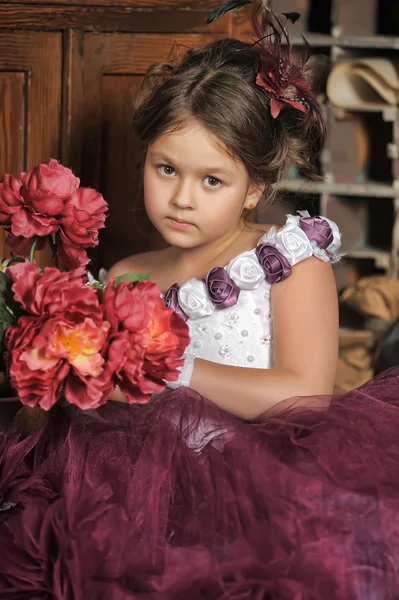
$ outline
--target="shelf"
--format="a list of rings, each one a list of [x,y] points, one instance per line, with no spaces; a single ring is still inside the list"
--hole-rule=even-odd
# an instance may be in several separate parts
[[[335,46],[370,49],[388,49],[399,50],[399,37],[393,36],[348,36],[336,37],[329,35],[309,32],[304,34],[304,37],[311,47],[326,47]],[[303,45],[305,40],[300,36],[292,36],[291,41],[294,46]]]
[[[370,247],[366,247],[358,250],[350,250],[345,254],[345,258],[362,259],[372,259],[375,263],[376,267],[382,269],[387,270],[390,268],[391,256],[390,252]]]
[[[395,106],[384,103],[371,103],[366,106],[348,107],[340,107],[335,105],[328,99],[328,103],[333,110],[333,114],[338,118],[343,118],[345,114],[364,113],[382,113],[382,117],[384,121],[389,122],[394,122],[398,115],[398,106]]]
[[[327,193],[342,196],[368,197],[379,198],[394,198],[399,197],[399,190],[392,185],[374,182],[365,184],[355,183],[318,182],[307,181],[306,180],[284,180],[278,187],[279,191],[292,192],[302,194],[320,194]]]

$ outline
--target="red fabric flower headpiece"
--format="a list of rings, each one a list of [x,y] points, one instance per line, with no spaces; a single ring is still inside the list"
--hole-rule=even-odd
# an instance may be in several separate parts
[[[290,106],[303,113],[311,114],[322,122],[322,118],[316,96],[305,76],[304,69],[309,57],[308,45],[305,40],[305,50],[302,59],[299,63],[295,63],[292,56],[292,48],[287,30],[281,19],[268,8],[257,7],[252,16],[253,27],[256,35],[259,39],[253,45],[253,50],[259,53],[261,67],[256,79],[256,84],[266,90],[270,98],[270,110],[273,118],[277,118],[285,107]]]

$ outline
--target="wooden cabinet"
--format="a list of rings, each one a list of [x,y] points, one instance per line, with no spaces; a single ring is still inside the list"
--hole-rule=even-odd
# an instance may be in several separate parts
[[[151,237],[151,227],[146,217],[140,192],[141,182],[139,148],[133,137],[132,125],[133,117],[133,102],[142,78],[149,66],[160,60],[166,60],[174,44],[192,48],[203,45],[210,37],[202,34],[189,35],[185,34],[89,34],[84,34],[82,63],[83,72],[82,95],[79,114],[81,137],[80,143],[82,151],[81,172],[83,182],[101,189],[110,206],[110,212],[99,252],[98,263],[108,268],[117,260],[129,254],[142,251],[148,247]]]
[[[175,43],[185,47],[198,47],[217,37],[231,34],[233,15],[210,26],[206,26],[206,18],[218,0],[165,0],[161,2],[157,0],[81,0],[73,5],[67,0],[44,1],[22,0],[22,2],[0,2],[0,171],[17,174],[51,157],[59,159],[80,177],[83,185],[94,187],[102,192],[110,207],[107,228],[101,232],[99,248],[91,254],[93,262],[91,267],[95,272],[101,266],[108,267],[124,256],[149,249],[151,241],[151,229],[144,210],[140,194],[139,151],[132,134],[133,102],[143,75],[150,64],[166,59]],[[8,255],[3,233],[0,229],[0,256]],[[41,264],[52,264],[48,253],[40,256]]]
[[[0,30],[0,173],[9,172],[18,174],[40,161],[44,161],[51,157],[58,157],[60,153],[62,98],[62,34],[58,32],[30,32],[23,31],[9,32]],[[0,235],[0,256],[4,257],[7,253],[3,235]],[[50,261],[50,253],[42,253],[40,259],[43,265]]]

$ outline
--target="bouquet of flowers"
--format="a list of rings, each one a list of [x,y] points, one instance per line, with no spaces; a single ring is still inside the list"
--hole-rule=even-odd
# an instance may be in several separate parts
[[[86,270],[89,260],[85,249],[97,246],[99,230],[104,227],[108,207],[102,195],[93,189],[81,187],[71,170],[51,159],[47,164],[41,164],[18,178],[8,174],[0,177],[0,224],[5,228],[12,258],[3,262],[0,269],[0,370],[23,404],[48,410],[63,396],[70,403],[84,409],[94,409],[105,403],[117,385],[131,403],[147,402],[153,394],[165,390],[165,381],[175,381],[179,375],[178,367],[183,365],[183,353],[189,342],[188,329],[183,319],[170,308],[166,308],[159,289],[149,278],[149,274],[128,274],[112,280],[106,285],[92,279]],[[70,270],[48,267],[42,271],[34,262],[35,250],[43,249],[49,243],[55,255]]]

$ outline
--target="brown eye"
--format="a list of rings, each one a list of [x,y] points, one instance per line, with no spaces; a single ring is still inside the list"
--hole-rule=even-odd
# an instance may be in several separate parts
[[[158,165],[157,168],[159,170],[164,174],[168,175],[172,175],[174,172],[174,168],[168,165]]]
[[[209,182],[209,187],[217,188],[218,187],[223,183],[218,179],[210,176],[206,178]]]

